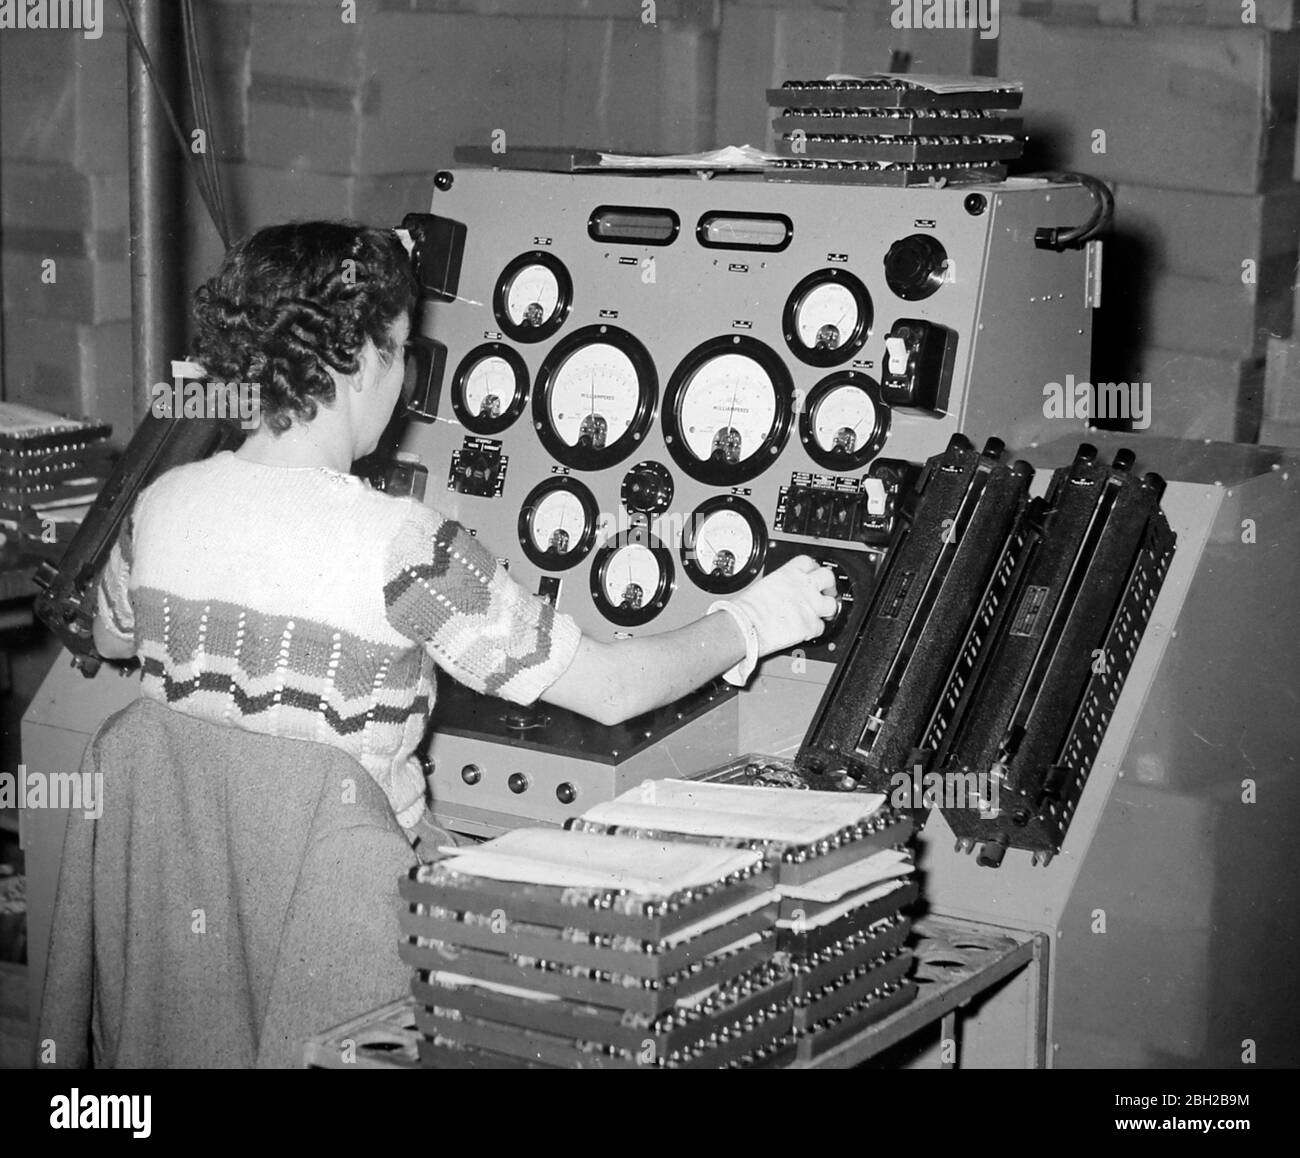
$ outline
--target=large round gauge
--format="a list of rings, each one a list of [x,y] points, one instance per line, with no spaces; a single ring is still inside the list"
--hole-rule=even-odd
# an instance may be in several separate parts
[[[597,504],[590,490],[581,481],[565,476],[552,476],[536,486],[524,500],[518,520],[518,537],[526,556],[541,569],[552,571],[566,570],[579,563],[590,551],[595,541],[598,516]]]
[[[861,281],[844,269],[830,268],[810,274],[797,284],[787,299],[783,315],[783,331],[787,344],[796,357],[811,365],[825,367],[846,361],[858,352],[866,342],[874,318],[870,295]]]
[[[671,551],[642,527],[635,527],[612,540],[596,552],[591,569],[591,594],[597,609],[610,621],[621,626],[636,626],[649,622],[663,609],[673,590],[675,574]]]
[[[842,371],[823,379],[809,393],[799,417],[799,436],[810,457],[820,465],[838,472],[857,470],[865,466],[880,451],[889,433],[890,409],[882,400],[878,383],[868,375],[851,371]]]
[[[523,360],[515,350],[501,343],[491,342],[476,347],[461,361],[452,380],[451,403],[457,418],[465,428],[475,433],[486,435],[496,434],[512,424],[525,407],[528,393],[528,370]]]
[[[549,252],[536,251],[521,255],[510,262],[501,273],[494,290],[493,307],[497,322],[508,336],[519,342],[538,342],[552,337],[563,324],[572,305],[573,285],[566,267]]]
[[[768,545],[767,532],[761,515],[751,503],[735,495],[723,495],[706,500],[692,514],[683,529],[681,556],[685,572],[697,586],[710,593],[725,594],[736,592],[756,579],[762,568]]]
[[[695,348],[676,368],[665,393],[663,416],[664,440],[677,464],[693,478],[711,485],[730,486],[752,479],[768,467],[783,448],[788,437],[793,407],[793,384],[784,363],[768,346],[745,335],[713,339]]]
[[[658,381],[653,362],[644,347],[631,334],[614,326],[594,325],[576,331],[553,348],[540,366],[533,395],[534,426],[546,450],[559,462],[574,469],[598,470],[620,462],[640,444],[651,424],[658,393]]]

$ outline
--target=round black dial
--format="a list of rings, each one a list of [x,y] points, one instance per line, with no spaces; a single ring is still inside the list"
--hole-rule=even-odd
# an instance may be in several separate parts
[[[645,347],[628,332],[612,326],[594,325],[576,331],[555,345],[542,362],[533,393],[533,418],[538,437],[554,459],[574,469],[597,470],[612,466],[627,457],[642,441],[651,424],[659,390],[655,367]]]
[[[745,335],[715,338],[691,350],[674,371],[665,393],[662,419],[665,442],[674,460],[690,476],[709,485],[731,486],[753,479],[770,465],[785,446],[793,414],[794,392],[791,376],[780,357],[767,345]]]
[[[515,341],[530,343],[546,340],[555,334],[563,324],[572,306],[573,294],[572,280],[564,264],[551,254],[543,251],[535,251],[520,255],[509,263],[498,278],[493,295],[494,314],[503,332]]]
[[[928,297],[937,291],[945,279],[949,261],[945,248],[936,238],[927,234],[914,234],[892,243],[884,259],[886,281],[892,291],[906,301],[917,301]]]
[[[736,495],[722,495],[706,500],[692,514],[684,527],[680,552],[684,570],[697,587],[714,594],[734,593],[749,585],[761,572],[769,541],[763,518],[751,503]]]
[[[674,486],[671,474],[663,464],[656,461],[648,460],[635,465],[624,478],[621,489],[621,498],[628,511],[636,513],[657,514],[667,510],[673,498]]]
[[[873,318],[870,295],[860,280],[843,269],[831,268],[810,274],[796,285],[786,301],[782,324],[785,340],[792,353],[807,364],[825,367],[845,362],[860,350],[868,337]]]
[[[643,527],[634,527],[598,550],[593,559],[591,571],[591,596],[598,610],[610,621],[621,626],[638,626],[649,622],[663,609],[673,590],[675,573],[671,551]]]
[[[581,481],[565,476],[552,476],[533,488],[522,505],[518,521],[518,537],[526,556],[536,565],[544,570],[555,571],[571,568],[587,556],[595,542],[599,509],[591,492]]]
[[[820,465],[840,473],[861,469],[878,454],[888,435],[890,426],[890,408],[882,401],[879,384],[868,375],[852,371],[840,371],[822,380],[809,392],[799,416],[799,437],[810,457]]]
[[[525,408],[528,394],[529,374],[522,357],[511,347],[499,342],[489,342],[473,348],[459,364],[452,379],[451,402],[456,417],[467,430],[484,435],[496,434],[510,426]]]

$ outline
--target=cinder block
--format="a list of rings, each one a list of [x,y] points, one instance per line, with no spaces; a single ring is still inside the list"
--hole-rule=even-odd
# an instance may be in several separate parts
[[[1115,232],[1136,241],[1144,261],[1154,269],[1239,284],[1247,261],[1254,262],[1256,273],[1263,282],[1262,267],[1274,263],[1294,267],[1300,242],[1300,189],[1288,188],[1267,194],[1247,196],[1166,189],[1120,182],[1115,190]]]
[[[1263,412],[1264,356],[1245,358],[1220,357],[1148,347],[1140,355],[1139,380],[1150,383],[1151,423],[1146,433],[1177,438],[1248,442],[1257,442]]]
[[[131,329],[129,321],[95,325],[75,323],[6,311],[4,321],[4,395],[7,400],[23,402],[60,412],[95,417],[113,423],[115,443],[126,444],[134,428]]]
[[[1140,28],[1075,26],[1004,17],[999,50],[999,75],[1025,82],[1024,107],[1033,161],[1042,167],[1075,169],[1123,182],[1247,195],[1289,184],[1293,170],[1297,73],[1300,60],[1300,34],[1272,32],[1257,28],[1228,29],[1175,26]]]
[[[108,26],[99,39],[86,39],[78,32],[58,30],[8,30],[0,35],[0,71],[5,89],[0,104],[0,145],[4,158],[68,164],[84,172],[104,173],[123,172],[127,169],[127,57],[125,32]],[[104,5],[106,26],[116,6]]]

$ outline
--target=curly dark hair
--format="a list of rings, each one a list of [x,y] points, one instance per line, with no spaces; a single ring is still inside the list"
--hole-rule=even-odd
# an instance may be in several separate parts
[[[318,403],[332,404],[336,388],[326,368],[346,375],[359,369],[359,354],[368,337],[389,362],[396,353],[388,330],[396,319],[413,308],[417,289],[406,250],[394,233],[349,222],[312,221],[263,228],[238,242],[227,254],[218,272],[194,293],[197,359],[213,380],[257,383],[263,420],[276,435],[288,430],[295,419],[308,423],[316,416]]]

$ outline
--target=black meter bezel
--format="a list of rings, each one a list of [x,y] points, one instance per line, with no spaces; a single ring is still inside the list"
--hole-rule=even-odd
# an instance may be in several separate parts
[[[684,357],[672,374],[665,392],[662,410],[663,436],[670,455],[682,470],[695,480],[714,486],[733,486],[752,480],[769,467],[783,450],[788,439],[794,411],[794,384],[785,363],[773,349],[757,339],[743,335],[728,335],[711,339],[696,347]],[[713,359],[724,354],[741,354],[757,362],[767,374],[776,392],[776,414],[769,434],[753,453],[738,463],[725,463],[712,459],[700,460],[690,449],[682,434],[679,410],[687,389],[696,372]]]
[[[533,422],[538,437],[546,451],[558,462],[573,469],[588,471],[605,469],[623,461],[641,445],[653,422],[654,411],[658,400],[658,378],[653,361],[645,347],[628,331],[604,323],[581,328],[560,341],[547,353],[538,370],[532,394]],[[638,395],[636,412],[627,430],[615,441],[601,448],[570,445],[559,436],[551,421],[549,402],[552,380],[567,359],[581,348],[597,344],[609,345],[621,351],[631,362],[637,377]]]
[[[758,509],[744,498],[729,494],[711,497],[698,505],[689,517],[683,529],[680,553],[684,572],[698,588],[713,594],[729,594],[737,592],[755,580],[761,572],[768,548],[769,540],[765,523]],[[704,571],[698,561],[696,550],[697,538],[701,528],[709,516],[724,510],[734,511],[744,519],[753,534],[754,549],[749,560],[730,576],[720,577]]]

